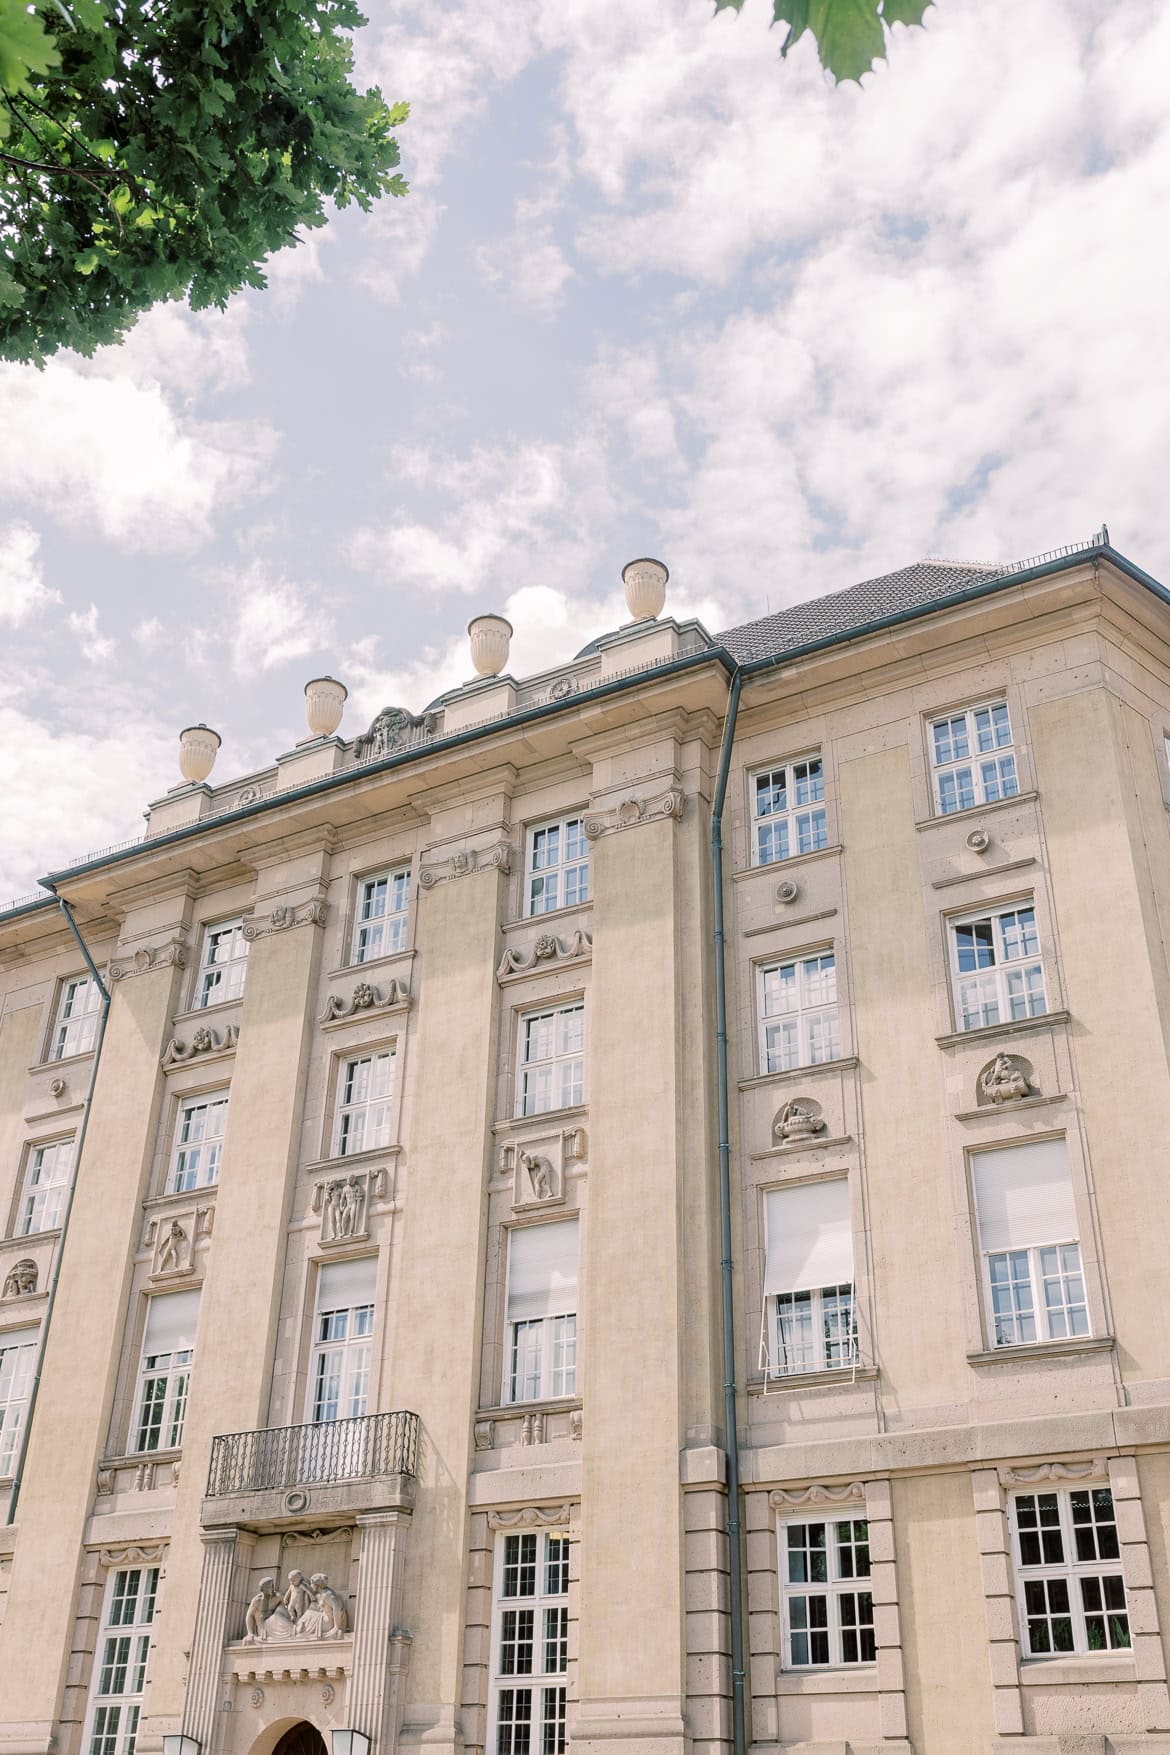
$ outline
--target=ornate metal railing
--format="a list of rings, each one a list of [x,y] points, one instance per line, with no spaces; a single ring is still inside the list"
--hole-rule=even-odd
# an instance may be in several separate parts
[[[396,1474],[412,1476],[416,1474],[419,1418],[415,1413],[400,1411],[314,1424],[225,1435],[214,1437],[206,1493],[208,1498],[254,1491],[340,1483]]]

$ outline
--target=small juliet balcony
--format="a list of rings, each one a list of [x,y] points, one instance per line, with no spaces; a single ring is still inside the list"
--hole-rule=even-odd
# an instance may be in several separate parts
[[[215,1436],[201,1518],[204,1528],[232,1525],[274,1528],[310,1520],[323,1526],[348,1520],[357,1512],[379,1508],[411,1509],[417,1468],[419,1417],[410,1411],[396,1411],[328,1422]]]

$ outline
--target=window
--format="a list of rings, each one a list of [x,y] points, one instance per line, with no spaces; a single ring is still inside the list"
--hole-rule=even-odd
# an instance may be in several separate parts
[[[335,1138],[335,1155],[350,1155],[387,1146],[391,1137],[391,1107],[394,1078],[394,1052],[388,1050],[347,1060],[342,1063],[339,1084]]]
[[[181,1102],[172,1161],[171,1192],[183,1192],[218,1183],[228,1105],[228,1093],[224,1091]]]
[[[362,880],[359,885],[351,951],[351,963],[359,964],[401,951],[406,945],[411,873],[408,867],[401,870]]]
[[[849,1519],[798,1522],[781,1519],[779,1527],[780,1565],[783,1602],[785,1668],[798,1669],[875,1663],[876,1651],[871,1590],[857,1587],[871,1576],[867,1522]]]
[[[834,1060],[840,1056],[835,957],[831,951],[759,969],[759,1025],[761,1061],[764,1072],[772,1072]]]
[[[506,1364],[503,1400],[509,1403],[574,1395],[576,1386],[576,1334],[578,1221],[574,1218],[511,1230],[508,1243]]]
[[[764,1374],[777,1376],[847,1367],[858,1363],[858,1350],[848,1183],[844,1177],[768,1191],[765,1198],[766,1250],[761,1351]]]
[[[149,1303],[136,1402],[136,1411],[131,1448],[134,1453],[177,1448],[181,1441],[193,1356],[199,1297],[197,1289],[153,1297]]]
[[[367,1412],[376,1272],[376,1257],[367,1257],[359,1260],[324,1264],[318,1274],[309,1378],[308,1420],[317,1423],[359,1418]]]
[[[32,1147],[21,1204],[17,1234],[24,1236],[57,1228],[61,1220],[72,1163],[74,1141],[72,1137]]]
[[[952,972],[960,1030],[966,1031],[1045,1014],[1048,1009],[1034,908],[1030,903],[978,917],[951,921]]]
[[[997,702],[932,721],[930,729],[936,805],[940,815],[1018,795],[1019,788],[1009,713],[1005,702]]]
[[[243,992],[247,965],[248,942],[243,936],[243,923],[239,919],[205,928],[202,957],[194,1001],[195,1009],[240,998]]]
[[[1079,1229],[1063,1140],[1055,1139],[972,1154],[972,1174],[990,1329],[995,1347],[1069,1338],[1090,1333],[1079,1245]]]
[[[497,1542],[492,1634],[490,1746],[494,1755],[565,1755],[567,1706],[569,1543],[567,1532],[549,1531],[503,1533]]]
[[[25,1420],[33,1373],[37,1331],[31,1328],[0,1333],[0,1478],[10,1477],[14,1471]]]
[[[158,1568],[133,1568],[114,1571],[108,1581],[90,1694],[89,1719],[83,1745],[89,1755],[134,1755],[150,1642],[149,1630],[154,1617],[159,1577]]]
[[[580,1001],[567,1006],[523,1015],[520,1022],[518,1105],[520,1115],[529,1115],[581,1104],[583,1099],[584,1035],[584,1002]]]
[[[818,755],[751,775],[753,834],[752,863],[763,865],[824,848],[828,843],[826,812],[821,802],[824,798],[823,764]]]
[[[96,983],[88,977],[78,977],[63,983],[50,1050],[50,1059],[57,1060],[91,1051],[94,1043],[100,1005],[100,996]]]
[[[1131,1639],[1112,1495],[1106,1486],[1017,1495],[1011,1500],[1011,1521],[1017,1571],[1017,1599],[1024,1657],[1046,1657],[1069,1653],[1096,1653],[1130,1649]]]
[[[589,895],[588,843],[585,837],[583,818],[573,817],[539,827],[529,832],[526,874],[526,914],[535,915],[585,902]]]

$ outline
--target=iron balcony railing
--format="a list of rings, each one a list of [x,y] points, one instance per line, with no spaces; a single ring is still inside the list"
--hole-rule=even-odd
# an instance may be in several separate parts
[[[416,1475],[419,1417],[407,1410],[305,1425],[216,1436],[213,1441],[206,1497],[217,1497],[246,1492],[342,1483],[395,1474]]]

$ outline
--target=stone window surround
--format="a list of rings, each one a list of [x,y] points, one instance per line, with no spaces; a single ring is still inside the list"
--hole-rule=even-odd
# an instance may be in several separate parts
[[[750,995],[750,1019],[741,1018],[740,1063],[748,1069],[738,1082],[740,1089],[746,1081],[814,1074],[827,1066],[837,1066],[856,1059],[848,935],[844,932],[837,936],[829,934],[777,950],[752,949],[746,956],[747,976],[745,995]],[[836,981],[838,1029],[838,1053],[830,1060],[769,1072],[762,1068],[762,975],[765,968],[786,964],[830,952],[834,955]],[[766,871],[773,868],[755,868]]]
[[[9,1212],[3,1234],[3,1240],[24,1242],[36,1237],[58,1235],[60,1224],[23,1234],[19,1230],[21,1214],[36,1153],[39,1149],[72,1139],[76,1153],[77,1125],[64,1128],[59,1126],[43,1132],[32,1131],[21,1146]]]
[[[570,805],[524,819],[516,825],[518,843],[519,911],[518,919],[530,924],[590,906],[592,901],[593,843],[586,838],[584,858],[571,863],[586,865],[588,894],[583,900],[540,913],[529,912],[529,880],[534,874],[530,869],[534,834],[544,828],[563,827],[569,821],[580,820],[584,839],[584,820],[589,815],[590,805],[587,797],[584,803]],[[566,862],[562,860],[556,869],[563,870]]]
[[[63,1056],[59,1059],[53,1057],[52,1050],[60,1019],[60,1013],[66,989],[69,983],[82,979],[93,980],[85,967],[78,969],[72,969],[53,979],[50,985],[45,1019],[38,1057],[32,1070],[39,1070],[45,1067],[66,1067],[89,1059],[95,1050],[92,1045],[86,1049]]]
[[[418,878],[422,857],[416,848],[396,856],[384,856],[372,862],[364,862],[338,877],[343,886],[344,903],[336,911],[338,938],[337,974],[348,974],[354,970],[366,971],[406,956],[414,956],[416,947],[419,887]],[[367,880],[406,869],[410,875],[410,893],[406,916],[406,932],[403,948],[360,963],[353,961],[353,943],[361,885]]]
[[[728,787],[729,814],[732,818],[729,841],[735,877],[786,871],[800,859],[813,859],[837,852],[839,780],[834,743],[826,734],[828,714],[816,711],[796,727],[782,719],[769,725],[766,705],[753,705],[742,709],[734,752],[738,772]],[[752,780],[756,772],[782,766],[815,754],[821,755],[829,845],[826,849],[762,866],[754,864],[754,821],[751,796]],[[799,742],[791,742],[799,729]]]
[[[1004,691],[995,691],[970,697],[965,703],[924,714],[922,720],[930,776],[934,814],[939,817],[958,815],[958,811],[943,813],[935,789],[936,776],[941,772],[969,763],[974,769],[982,758],[998,755],[1001,750],[1013,756],[1018,791],[1010,795],[1013,800],[1019,797],[1021,754],[1017,738],[1018,727],[1016,714]],[[1001,704],[1007,708],[1011,738],[1007,745],[997,745],[990,751],[969,750],[967,758],[958,757],[941,764],[936,762],[932,731],[936,723],[972,714],[981,709],[992,709]],[[994,799],[981,802],[995,804],[1004,800]],[[978,800],[975,805],[963,808],[978,809]]]
[[[191,948],[184,984],[180,990],[186,1002],[185,1012],[202,1019],[208,1013],[229,1005],[242,1005],[247,981],[246,964],[250,949],[243,959],[245,963],[244,991],[230,999],[215,1000],[203,1007],[197,1001],[202,988],[209,933],[237,923],[245,925],[254,917],[254,901],[250,900],[237,908],[191,923],[189,944]]]
[[[151,1279],[152,1249],[141,1243],[136,1252],[132,1281],[127,1303],[112,1405],[101,1454],[103,1458],[123,1459],[134,1464],[162,1457],[182,1457],[181,1445],[174,1449],[163,1447],[157,1452],[131,1451],[130,1444],[139,1404],[140,1379],[147,1320],[152,1297],[201,1289],[202,1279],[199,1273],[183,1272],[164,1282]],[[199,1355],[196,1347],[189,1369],[188,1400],[199,1366]],[[177,1201],[191,1203],[195,1194],[165,1197],[168,1206]],[[152,1202],[152,1214],[158,1210]]]
[[[514,1127],[549,1125],[554,1118],[586,1113],[589,1104],[590,1070],[591,1007],[590,959],[581,959],[559,969],[555,962],[547,966],[543,982],[523,981],[510,993],[504,988],[501,993],[501,1029],[497,1083],[497,1115],[491,1131],[496,1135]],[[584,1006],[583,1102],[526,1116],[519,1112],[520,1036],[524,1015],[579,1004]]]
[[[1015,679],[1011,657],[965,671],[978,681],[958,697],[949,697],[918,708],[919,730],[917,741],[911,743],[912,795],[916,827],[923,828],[949,822],[964,822],[983,811],[1021,804],[1036,799],[1035,776],[1027,733],[1028,722],[1022,684]],[[934,792],[934,767],[931,722],[1000,701],[1006,702],[1013,734],[1011,749],[1015,753],[1019,792],[1014,796],[943,816],[938,812]]]
[[[312,1160],[311,1168],[331,1165],[345,1166],[352,1159],[365,1159],[376,1153],[384,1155],[401,1151],[400,1143],[405,1065],[406,1014],[397,1009],[392,1016],[376,1012],[369,1017],[370,1035],[359,1035],[343,1043],[330,1045],[325,1081],[319,1155]],[[387,1145],[348,1155],[338,1155],[335,1149],[339,1104],[344,1066],[349,1061],[387,1052],[394,1056],[393,1087],[391,1098],[390,1140]]]
[[[145,1541],[104,1547],[87,1546],[83,1549],[72,1643],[59,1724],[59,1748],[83,1750],[82,1731],[88,1721],[89,1695],[109,1577],[114,1571],[130,1567],[159,1567],[160,1573],[154,1620],[158,1622],[164,1606],[166,1541]]]
[[[785,870],[796,860],[839,850],[839,828],[835,787],[830,788],[830,780],[835,774],[820,743],[815,741],[804,745],[792,753],[766,757],[743,767],[742,782],[745,806],[747,869],[779,872],[781,868]],[[757,775],[783,768],[788,771],[794,764],[820,759],[823,798],[807,806],[790,805],[787,815],[791,816],[800,810],[820,808],[824,810],[826,821],[826,844],[824,848],[809,849],[804,853],[795,852],[785,859],[763,862],[756,860],[756,827],[758,820],[754,813],[754,783]]]
[[[489,1192],[488,1229],[486,1256],[490,1271],[485,1274],[484,1311],[478,1418],[516,1419],[530,1413],[558,1412],[580,1408],[584,1358],[580,1291],[588,1209],[582,1200],[584,1179],[578,1171],[571,1186],[567,1177],[562,1201],[546,1212],[513,1213],[510,1182],[497,1192]],[[578,1303],[576,1331],[576,1386],[572,1394],[561,1397],[508,1402],[503,1399],[508,1350],[507,1293],[508,1254],[512,1232],[534,1225],[576,1219],[578,1226]]]
[[[288,1292],[290,1275],[296,1274],[292,1305],[295,1327],[289,1358],[280,1357],[284,1347],[279,1342],[272,1370],[272,1426],[305,1424],[310,1391],[318,1284],[322,1268],[355,1260],[375,1260],[374,1310],[366,1410],[372,1414],[383,1409],[382,1393],[387,1365],[386,1333],[389,1316],[390,1228],[384,1234],[356,1239],[350,1248],[308,1253],[301,1262],[286,1266],[284,1293]],[[281,1410],[276,1405],[278,1399],[285,1404]]]
[[[182,1105],[219,1091],[229,1092],[229,1120],[230,1116],[230,1091],[235,1051],[235,1045],[193,1057],[166,1070],[159,1108],[157,1127],[148,1181],[148,1201],[159,1200],[167,1194],[177,1129]],[[215,1183],[198,1190],[202,1195],[214,1197]]]
[[[1039,860],[1033,883],[994,891],[975,900],[968,900],[938,909],[937,930],[927,935],[929,974],[934,989],[935,1041],[959,1041],[980,1036],[982,1032],[1006,1031],[1022,1025],[1042,1027],[1067,1010],[1053,907],[1047,870]],[[1047,1011],[1034,1017],[1005,1021],[964,1032],[960,1027],[952,955],[952,924],[1013,909],[1026,904],[1034,909],[1039,946],[1039,957],[1043,970]],[[983,875],[994,879],[994,871]]]

